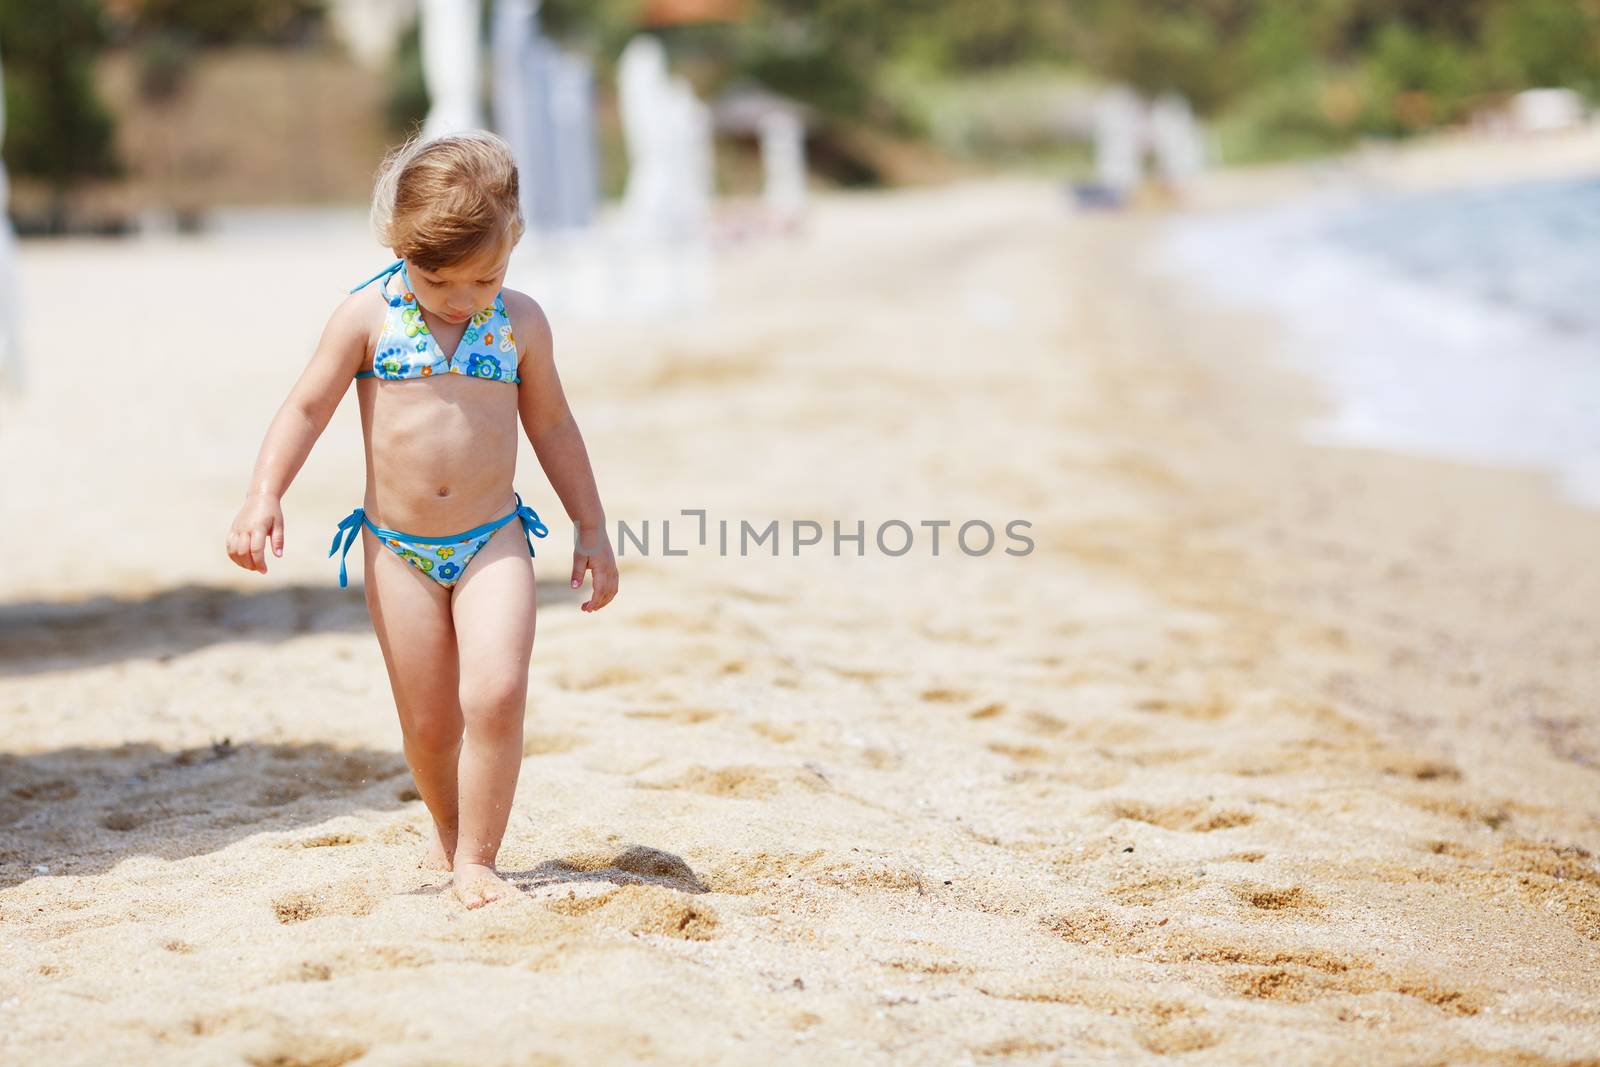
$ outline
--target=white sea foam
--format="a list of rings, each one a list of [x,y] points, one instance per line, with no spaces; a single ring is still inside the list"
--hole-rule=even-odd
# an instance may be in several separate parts
[[[1337,414],[1307,430],[1315,439],[1393,448],[1490,464],[1534,466],[1555,470],[1571,497],[1600,507],[1600,182],[1545,183],[1494,190],[1376,198],[1352,193],[1322,194],[1285,208],[1186,220],[1174,226],[1166,249],[1168,265],[1230,303],[1275,311],[1287,326],[1292,360],[1331,386]]]

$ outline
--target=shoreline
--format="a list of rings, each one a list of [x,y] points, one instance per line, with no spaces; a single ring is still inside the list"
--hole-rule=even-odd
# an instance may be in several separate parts
[[[1506,154],[1506,144],[1477,140],[1415,147],[1385,156],[1356,155],[1328,173],[1305,173],[1297,195],[1282,181],[1265,203],[1241,209],[1237,189],[1259,187],[1260,175],[1220,173],[1208,180],[1196,200],[1232,205],[1175,216],[1162,241],[1164,269],[1188,278],[1222,304],[1269,314],[1282,324],[1284,358],[1320,383],[1333,407],[1302,430],[1309,440],[1449,459],[1492,468],[1553,473],[1576,504],[1600,508],[1600,444],[1587,413],[1600,401],[1600,369],[1592,362],[1593,326],[1552,325],[1549,318],[1572,318],[1573,271],[1542,278],[1553,297],[1533,297],[1526,275],[1494,283],[1495,240],[1508,244],[1540,238],[1554,220],[1537,215],[1556,195],[1567,212],[1582,210],[1576,191],[1600,175],[1599,127],[1582,135],[1528,140],[1545,149],[1526,158]],[[1407,235],[1394,198],[1418,211],[1432,211],[1429,231]],[[1456,277],[1443,276],[1447,254],[1487,256],[1488,268],[1456,267]],[[1491,299],[1482,289],[1515,282],[1523,289]],[[1501,263],[1500,273],[1517,272],[1522,262]],[[1339,240],[1341,230],[1358,234],[1357,244]],[[1478,227],[1471,242],[1455,230]],[[1380,237],[1379,224],[1395,231]]]
[[[1469,131],[1439,133],[1420,138],[1390,142],[1374,141],[1340,154],[1267,164],[1226,167],[1208,173],[1201,181],[1190,208],[1205,213],[1270,204],[1283,199],[1294,199],[1317,187],[1353,187],[1398,193],[1457,191],[1506,184],[1585,177],[1600,173],[1600,118],[1574,129],[1533,134],[1486,134]]]

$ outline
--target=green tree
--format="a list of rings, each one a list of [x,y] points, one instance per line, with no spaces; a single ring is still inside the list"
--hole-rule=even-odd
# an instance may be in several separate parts
[[[1556,86],[1578,89],[1592,95],[1600,95],[1600,9],[1600,5],[1580,0],[1510,0],[1500,4],[1487,16],[1483,37],[1490,75],[1496,88]]]
[[[92,77],[94,58],[108,40],[96,0],[57,0],[45,5],[31,0],[0,0],[0,40],[5,46],[4,72],[7,118],[4,157],[13,174],[43,179],[52,191],[51,229],[65,228],[68,193],[82,179],[114,175],[120,171],[113,149],[113,118],[95,93]]]

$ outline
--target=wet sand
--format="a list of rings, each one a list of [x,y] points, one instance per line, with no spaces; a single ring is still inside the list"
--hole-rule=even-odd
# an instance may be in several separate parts
[[[415,868],[428,818],[411,789],[381,661],[357,590],[339,591],[325,543],[360,495],[360,449],[349,399],[287,499],[288,557],[265,578],[229,568],[221,543],[266,421],[299,370],[337,294],[383,264],[363,234],[330,228],[305,239],[28,247],[30,396],[0,413],[6,567],[0,586],[0,1059],[61,1062],[352,1063],[835,1062],[1600,1063],[1600,627],[1599,516],[1572,508],[1539,476],[1298,443],[1297,426],[1321,404],[1315,386],[1281,369],[1274,323],[1214,308],[1150,266],[1154,220],[1073,217],[1049,187],[1002,181],[934,191],[826,199],[804,238],[725,254],[715,309],[661,324],[556,324],[558,358],[613,520],[653,524],[652,554],[624,556],[619,599],[592,617],[566,587],[570,529],[539,542],[540,609],[521,783],[501,866],[527,893],[469,914],[448,896],[446,876]],[[712,521],[781,522],[783,555],[722,555],[693,543],[686,508]],[[867,524],[866,556],[790,551],[787,530],[802,520]],[[975,518],[1003,532],[995,552],[952,552],[954,526]],[[528,452],[518,487],[548,521],[561,512]],[[919,534],[903,557],[878,552],[870,532],[897,518]],[[1032,554],[1005,556],[1004,524],[1031,521]],[[919,522],[951,520],[936,558]]]

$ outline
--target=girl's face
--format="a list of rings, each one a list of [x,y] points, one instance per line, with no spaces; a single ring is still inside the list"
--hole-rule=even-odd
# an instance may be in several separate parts
[[[490,255],[477,261],[455,264],[435,270],[424,268],[408,261],[407,273],[418,300],[427,311],[452,324],[465,322],[475,313],[492,305],[496,293],[500,291],[509,261],[509,256],[497,250]]]

